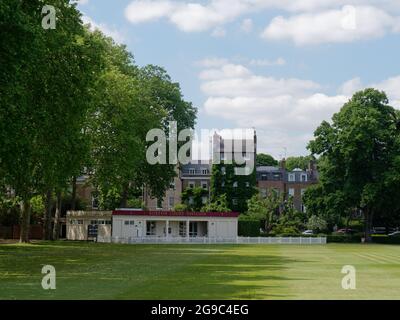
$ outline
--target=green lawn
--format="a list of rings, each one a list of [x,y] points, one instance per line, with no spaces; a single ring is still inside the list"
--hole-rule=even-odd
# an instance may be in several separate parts
[[[349,244],[334,244],[309,246],[283,245],[128,245],[60,242],[53,243],[44,242],[33,245],[0,245],[0,299],[400,299],[400,246]],[[53,265],[57,272],[57,290],[42,290],[41,285],[41,267],[47,264]],[[353,265],[357,271],[357,290],[342,290],[341,285],[342,276],[341,270],[344,265]]]

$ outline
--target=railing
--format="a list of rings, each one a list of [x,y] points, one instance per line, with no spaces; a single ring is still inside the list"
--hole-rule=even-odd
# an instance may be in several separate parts
[[[302,245],[325,244],[327,243],[326,237],[246,237],[224,238],[202,237],[161,237],[140,237],[142,238],[132,237],[128,238],[124,237],[102,237],[98,236],[97,242],[108,243],[118,243],[133,244],[137,243],[158,244],[166,243],[175,244],[193,243],[194,244],[293,244]]]

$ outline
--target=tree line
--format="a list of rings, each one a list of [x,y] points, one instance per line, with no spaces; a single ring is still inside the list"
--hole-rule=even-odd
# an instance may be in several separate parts
[[[153,65],[142,67],[136,65],[133,56],[124,45],[119,45],[99,31],[92,32],[83,23],[76,5],[67,0],[50,0],[45,3],[56,7],[57,24],[55,29],[43,29],[41,23],[43,2],[38,0],[26,1],[4,0],[0,5],[0,87],[0,204],[10,200],[20,208],[21,242],[29,241],[29,228],[33,203],[38,196],[45,200],[43,204],[44,239],[58,239],[63,195],[70,192],[72,210],[76,207],[76,179],[83,174],[89,175],[103,206],[110,202],[124,206],[132,194],[138,194],[144,184],[153,196],[161,197],[175,175],[174,165],[149,165],[146,160],[146,133],[153,128],[167,129],[168,121],[178,121],[178,130],[194,127],[197,110],[191,103],[184,100],[179,84],[174,83],[163,68]]]

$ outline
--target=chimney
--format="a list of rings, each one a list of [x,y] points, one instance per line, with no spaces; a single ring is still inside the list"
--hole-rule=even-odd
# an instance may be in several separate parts
[[[280,170],[281,169],[286,170],[286,161],[284,157],[279,163]]]

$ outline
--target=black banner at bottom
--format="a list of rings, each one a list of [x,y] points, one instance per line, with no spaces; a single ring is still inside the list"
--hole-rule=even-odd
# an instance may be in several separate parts
[[[400,301],[310,301],[301,301],[297,300],[291,301],[241,301],[221,300],[177,301],[171,300],[149,301],[106,301],[102,300],[90,301],[31,301],[22,300],[18,301],[0,301],[1,312],[11,312],[20,316],[36,314],[46,314],[61,315],[71,320],[84,318],[93,319],[108,317],[115,319],[119,317],[130,320],[141,319],[263,319],[278,315],[285,318],[290,315],[295,315],[302,318],[311,316],[347,318],[351,316],[360,316],[365,315],[371,318],[375,316],[381,317],[384,313],[386,318],[391,313],[397,316],[400,305]]]

